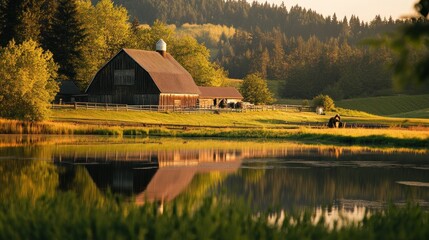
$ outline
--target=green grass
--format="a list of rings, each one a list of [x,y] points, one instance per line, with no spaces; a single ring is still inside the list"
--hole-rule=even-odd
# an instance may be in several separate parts
[[[429,130],[428,132],[429,119],[412,119],[381,117],[357,111],[338,108],[337,112],[341,114],[343,122],[355,128],[339,129],[329,129],[324,127],[330,117],[337,113],[329,113],[325,115],[319,115],[309,112],[260,111],[256,112],[232,112],[216,114],[210,113],[178,113],[107,111],[97,110],[54,110],[51,121],[36,123],[0,119],[0,134],[58,134],[71,135],[75,134],[84,135],[115,135],[119,136],[128,135],[136,136],[187,137],[236,138],[280,139],[312,143],[325,143],[341,145],[349,145],[393,147],[428,148]],[[356,128],[362,124],[384,126],[384,129],[372,129]]]
[[[379,97],[361,98],[345,100],[335,102],[335,105],[342,108],[353,109],[370,113],[378,115],[386,116],[393,115],[391,116],[408,117],[406,118],[415,117],[423,117],[427,116],[427,110],[426,113],[418,111],[429,108],[429,94],[426,95],[407,95],[393,96]]]
[[[205,199],[199,208],[191,210],[176,203],[165,203],[163,213],[159,211],[156,204],[147,204],[141,207],[133,206],[114,199],[99,204],[81,199],[74,194],[66,193],[53,197],[42,197],[34,202],[23,199],[10,199],[0,202],[0,239],[429,239],[429,213],[417,206],[411,205],[402,208],[391,207],[384,211],[366,215],[361,222],[331,229],[327,226],[323,218],[318,222],[312,221],[312,214],[308,212],[293,214],[286,213],[285,219],[278,220],[277,225],[271,224],[268,219],[270,212],[264,212],[254,213],[247,203],[240,200],[216,198]]]
[[[131,124],[135,126],[141,126],[144,124],[174,125],[181,126],[209,127],[258,128],[290,128],[300,124],[315,123],[327,123],[328,119],[337,113],[335,112],[324,115],[318,115],[312,112],[284,111],[231,112],[222,112],[221,114],[205,113],[174,113],[152,112],[134,112],[118,111],[86,110],[54,110],[52,115],[51,120],[63,122],[72,122],[111,125]],[[339,108],[337,111],[341,114],[342,120],[346,122],[361,123],[384,124],[392,126],[407,125],[429,125],[429,119],[415,119],[382,117],[373,115],[358,111],[343,109]]]
[[[392,117],[409,118],[422,118],[429,119],[429,108],[425,108],[427,109],[423,109],[409,112],[401,113],[390,115]]]
[[[228,87],[234,87],[238,89],[239,89],[242,83],[242,80],[240,79],[236,79],[228,78],[227,80],[226,78],[226,82],[222,85]]]
[[[51,119],[57,121],[73,121],[99,123],[107,121],[120,124],[122,122],[126,123],[172,125],[195,126],[218,127],[287,127],[288,123],[303,122],[327,122],[328,116],[322,116],[309,112],[291,112],[273,111],[243,112],[241,113],[233,112],[217,114],[209,113],[174,113],[152,112],[137,112],[88,110],[54,110]]]

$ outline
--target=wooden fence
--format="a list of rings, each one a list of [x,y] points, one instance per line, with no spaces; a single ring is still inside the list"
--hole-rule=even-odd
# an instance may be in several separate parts
[[[52,109],[91,109],[95,110],[116,111],[145,111],[168,112],[179,112],[190,113],[194,112],[209,113],[232,112],[264,111],[303,111],[307,112],[314,111],[314,108],[306,106],[298,105],[249,105],[242,108],[211,108],[189,107],[182,107],[170,105],[132,105],[120,104],[102,103],[80,102],[74,102],[76,103],[58,104],[52,104]]]

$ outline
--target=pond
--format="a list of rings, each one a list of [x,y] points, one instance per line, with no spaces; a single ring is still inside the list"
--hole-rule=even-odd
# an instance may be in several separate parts
[[[168,139],[39,136],[3,135],[0,139],[0,195],[2,199],[14,196],[36,198],[46,195],[54,196],[61,192],[74,191],[84,198],[99,198],[111,194],[120,194],[126,200],[140,205],[146,202],[156,202],[162,204],[172,201],[185,201],[192,204],[211,196],[223,196],[229,198],[242,198],[248,201],[255,210],[276,208],[288,211],[299,209],[316,209],[326,207],[356,211],[356,208],[365,209],[380,209],[391,203],[402,204],[409,202],[416,202],[425,207],[429,207],[429,153],[425,150],[395,149],[381,149],[358,147],[345,147],[318,145],[307,145],[290,142],[277,141],[190,139]]]

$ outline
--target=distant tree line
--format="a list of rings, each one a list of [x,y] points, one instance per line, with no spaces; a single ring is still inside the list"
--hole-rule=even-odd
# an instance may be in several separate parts
[[[361,96],[387,94],[391,92],[392,86],[392,71],[387,67],[392,61],[392,52],[386,48],[372,49],[368,47],[350,45],[346,39],[338,38],[332,38],[324,42],[313,36],[307,39],[300,37],[288,37],[279,31],[265,32],[257,29],[253,32],[238,31],[231,39],[222,38],[219,44],[219,51],[216,59],[229,73],[231,77],[242,78],[248,73],[258,72],[265,78],[281,81],[283,87],[277,90],[280,96],[290,98],[311,98],[321,93],[328,94],[336,99],[349,98]]]
[[[115,2],[129,9],[131,15],[137,17],[141,22],[150,24],[156,20],[160,20],[167,23],[181,25],[185,23],[198,24],[204,24],[209,23],[230,26],[246,31],[251,31],[257,28],[267,31],[271,31],[275,29],[290,36],[307,38],[314,35],[323,40],[342,35],[354,38],[358,40],[374,34],[381,31],[392,30],[397,22],[391,18],[383,20],[380,16],[376,16],[372,23],[364,23],[359,18],[354,16],[348,22],[346,18],[342,19],[338,19],[336,15],[324,17],[314,11],[297,6],[290,6],[256,2],[250,3],[244,0],[177,0],[173,1],[167,0],[115,0]]]

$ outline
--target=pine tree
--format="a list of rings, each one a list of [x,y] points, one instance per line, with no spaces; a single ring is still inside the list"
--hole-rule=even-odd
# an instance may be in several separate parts
[[[58,8],[52,21],[52,25],[48,31],[48,35],[45,39],[45,44],[54,55],[55,61],[60,65],[59,74],[61,79],[75,80],[76,75],[76,69],[82,56],[82,46],[86,39],[85,30],[78,19],[78,14],[75,0],[58,0]]]
[[[3,33],[6,26],[6,12],[7,8],[8,0],[0,0],[0,39],[4,38],[3,37]]]
[[[281,35],[277,33],[274,40],[274,46],[272,56],[272,65],[271,63],[269,67],[270,77],[271,77],[277,80],[281,79],[284,77],[285,65],[286,65],[285,58],[285,53],[282,44],[281,40]]]
[[[53,24],[56,12],[58,8],[58,0],[44,0],[41,5],[41,10],[42,16],[40,20],[41,22],[42,27],[41,32],[40,43],[43,49],[50,49],[49,42],[49,38]]]
[[[0,43],[3,46],[7,45],[7,43],[13,39],[18,43],[31,39],[38,41],[40,40],[40,33],[42,28],[40,19],[43,15],[41,11],[41,5],[43,1],[35,0],[0,0],[0,34],[1,38]]]

